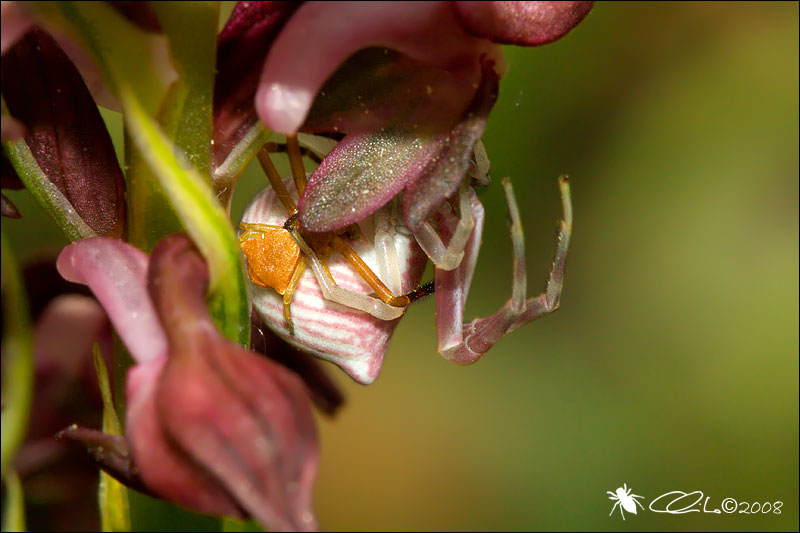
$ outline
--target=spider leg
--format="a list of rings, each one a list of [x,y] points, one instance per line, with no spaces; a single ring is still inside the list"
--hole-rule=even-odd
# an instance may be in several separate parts
[[[562,177],[559,181],[562,197],[564,216],[559,233],[557,249],[546,292],[534,298],[526,299],[526,273],[524,239],[519,212],[509,179],[503,180],[511,224],[510,230],[513,248],[513,277],[511,297],[501,309],[488,317],[476,319],[462,327],[460,343],[455,329],[459,324],[463,308],[452,310],[445,316],[450,321],[439,325],[439,350],[445,358],[461,364],[467,364],[476,361],[504,335],[531,321],[550,313],[558,308],[563,281],[564,270],[572,225],[572,214],[568,178]],[[446,285],[447,278],[443,277],[441,290],[437,279],[437,314],[440,309],[438,298],[443,297],[441,309],[447,314],[447,304],[458,304],[457,300],[452,295],[449,299],[441,294],[461,291],[465,298],[468,285],[462,284],[453,288]],[[440,276],[439,268],[435,273]]]
[[[284,206],[290,216],[297,212],[295,202],[283,183],[283,181],[274,165],[265,146],[258,152],[257,156],[258,160],[268,179],[277,197]]]
[[[618,499],[614,504],[610,513],[609,514],[610,517],[619,505],[620,503]],[[623,515],[623,521],[624,519],[624,513]]]
[[[302,196],[306,186],[307,180],[303,162],[302,159],[302,155],[298,140],[296,133],[295,135],[286,136],[287,151],[291,170],[297,190],[298,196]]]
[[[293,294],[306,268],[306,259],[301,255],[292,275],[292,277],[283,294],[283,312],[284,318],[287,324],[290,335],[294,336],[294,326],[291,317],[291,311],[290,307]]]
[[[462,262],[468,241],[475,225],[475,217],[472,209],[473,199],[476,195],[465,179],[459,191],[459,201],[460,219],[446,247],[430,222],[423,223],[414,235],[421,248],[432,261],[438,269],[448,271],[456,269]]]
[[[375,230],[374,245],[378,255],[378,267],[380,278],[384,280],[387,287],[393,294],[399,294],[402,290],[402,282],[400,270],[399,261],[394,243],[396,233],[395,228],[391,221],[391,214],[390,210],[395,206],[388,205],[376,211],[374,216],[375,224]]]
[[[282,226],[240,222],[239,227],[242,232],[239,237],[239,241],[242,242],[263,235],[265,232],[284,229]]]
[[[339,287],[331,277],[327,267],[314,251],[305,241],[295,227],[289,230],[306,257],[306,260],[317,280],[324,298],[368,313],[377,318],[384,320],[392,320],[401,317],[405,308],[392,306],[376,298]]]

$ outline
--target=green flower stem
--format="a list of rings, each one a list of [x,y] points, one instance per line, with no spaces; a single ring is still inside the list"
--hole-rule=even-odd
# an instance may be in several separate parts
[[[131,531],[130,507],[127,487],[106,473],[101,470],[100,475],[98,494],[102,531]],[[96,342],[93,347],[93,359],[103,404],[103,432],[119,436],[123,435],[122,427],[113,402],[110,382],[108,372],[98,344]]]
[[[24,494],[22,485],[18,475],[11,470],[4,479],[5,483],[5,499],[3,507],[2,532],[22,532],[26,531],[26,526],[24,506]]]
[[[21,278],[15,258],[4,232],[2,232],[1,245],[2,280],[5,291],[3,315],[5,331],[2,341],[2,351],[4,360],[2,382],[2,423],[0,461],[0,474],[4,480],[10,464],[26,434],[31,403],[34,373],[30,317]]]
[[[173,204],[183,224],[207,262],[210,274],[210,310],[223,334],[244,346],[248,346],[250,325],[249,318],[248,285],[238,240],[225,211],[218,202],[209,184],[178,151],[132,94],[123,88],[120,95],[126,119],[126,126],[133,142],[143,155]]]
[[[195,168],[203,175],[209,176],[211,164],[211,143],[213,112],[213,94],[215,76],[217,29],[220,8],[218,2],[155,2],[151,5],[169,42],[172,61],[179,75],[178,81],[173,84],[162,108],[159,121],[164,131],[186,155]]]

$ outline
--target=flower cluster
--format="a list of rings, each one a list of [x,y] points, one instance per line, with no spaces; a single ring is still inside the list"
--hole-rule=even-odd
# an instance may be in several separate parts
[[[134,360],[126,375],[124,437],[75,426],[61,436],[84,443],[105,470],[132,487],[199,512],[253,519],[272,530],[316,529],[311,497],[317,462],[317,441],[311,403],[332,414],[342,398],[308,353],[331,360],[362,384],[376,380],[392,330],[411,302],[435,291],[440,353],[459,364],[476,362],[502,335],[557,308],[571,227],[568,183],[561,181],[565,213],[550,281],[543,295],[527,299],[521,222],[510,183],[504,181],[516,259],[512,298],[494,315],[463,324],[463,310],[480,246],[484,212],[472,186],[488,184],[488,162],[480,140],[506,68],[500,44],[536,46],[561,38],[587,15],[592,2],[239,2],[221,33],[216,35],[218,7],[212,4],[148,3],[2,2],[3,188],[26,187],[72,242],[58,257],[58,270],[66,280],[89,286]],[[238,176],[256,154],[272,186],[252,200],[235,234],[227,213]],[[126,129],[126,166],[122,169],[96,104],[122,111]],[[293,177],[278,176],[269,156],[273,151],[287,151]],[[426,261],[434,262],[434,282],[420,286]],[[10,200],[3,194],[3,216],[20,216]],[[308,176],[303,166],[303,153],[320,163]],[[287,144],[268,143],[269,131],[285,135]],[[251,325],[251,320],[267,325],[278,337]]]

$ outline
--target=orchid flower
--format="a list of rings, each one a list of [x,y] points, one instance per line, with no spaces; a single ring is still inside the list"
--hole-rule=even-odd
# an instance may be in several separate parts
[[[279,227],[295,212],[298,224],[294,240],[319,234],[339,234],[355,223],[373,227],[359,253],[373,272],[395,272],[383,279],[395,297],[414,290],[428,257],[434,262],[439,350],[447,359],[463,364],[477,361],[502,335],[557,308],[571,229],[571,208],[567,180],[560,181],[565,210],[553,269],[546,293],[527,301],[522,228],[510,184],[506,185],[514,246],[514,281],[511,300],[495,314],[463,325],[463,311],[480,245],[484,211],[471,186],[488,183],[488,165],[479,143],[506,67],[498,43],[541,45],[560,38],[582,20],[591,8],[591,2],[545,2],[309,3],[283,10],[271,3],[240,2],[223,32],[233,49],[236,35],[259,36],[269,45],[255,97],[255,111],[268,127],[282,133],[336,134],[341,139],[305,181],[300,161],[289,152],[296,186],[283,185],[272,175],[272,187],[254,199],[242,219],[244,245],[254,283],[254,304],[267,324],[289,342],[338,364],[360,383],[371,383],[378,375],[385,350],[403,306],[363,296],[381,290],[342,261],[313,268],[326,246],[299,246],[312,271],[289,289],[260,281],[252,269],[271,266],[255,248],[267,246],[268,228]],[[270,27],[254,14],[267,10],[272,14]],[[288,195],[298,197],[287,213],[281,204]],[[387,221],[391,231],[379,228],[378,220]],[[276,36],[275,25],[284,24]]]
[[[514,247],[514,280],[510,302],[491,316],[463,325],[463,309],[480,246],[484,212],[472,186],[488,184],[488,161],[480,141],[506,67],[499,44],[540,45],[561,38],[587,15],[591,2],[369,2],[239,2],[218,37],[218,3],[2,2],[3,188],[26,188],[72,243],[59,255],[58,268],[65,279],[90,286],[135,363],[125,373],[125,435],[72,426],[60,435],[86,445],[103,468],[130,486],[197,512],[252,519],[273,530],[309,530],[317,527],[310,502],[317,461],[317,440],[310,402],[332,413],[342,398],[308,353],[333,361],[362,384],[376,380],[392,332],[411,302],[435,291],[440,353],[459,364],[477,361],[502,335],[557,308],[571,228],[568,182],[561,180],[565,216],[547,292],[527,300],[522,225],[510,183],[504,180]],[[256,154],[272,186],[253,199],[237,229],[229,219],[230,201],[239,175]],[[4,409],[3,476],[24,433],[28,400],[20,393],[17,411]],[[123,166],[96,105],[121,112],[125,129]],[[271,164],[270,152],[287,151],[293,176],[284,180]],[[427,260],[434,262],[434,283],[420,284]],[[8,198],[2,195],[2,215],[21,215]],[[320,163],[309,176],[303,167],[303,152]],[[60,348],[37,334],[36,351]],[[14,414],[13,439],[5,439],[8,413]],[[286,146],[267,141],[272,132],[286,135]],[[27,315],[22,297],[15,293],[16,313]],[[22,345],[12,360],[32,359]],[[22,319],[14,333],[25,337]]]
[[[68,430],[65,435],[106,450],[99,456],[117,476],[158,496],[201,512],[240,517],[251,515],[273,530],[305,530],[315,528],[311,505],[311,490],[316,468],[317,440],[310,405],[302,381],[278,364],[247,351],[224,339],[212,322],[204,301],[209,276],[204,262],[189,240],[180,235],[161,240],[150,258],[132,246],[112,239],[94,238],[71,244],[59,256],[58,269],[66,279],[88,285],[102,304],[137,364],[127,374],[127,440],[123,442],[80,429]]]

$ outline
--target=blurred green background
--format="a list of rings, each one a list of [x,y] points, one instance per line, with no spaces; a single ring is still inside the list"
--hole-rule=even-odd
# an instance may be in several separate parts
[[[798,4],[738,3],[622,4],[601,2],[576,30],[559,42],[539,48],[506,48],[509,69],[485,136],[495,184],[481,197],[488,211],[483,247],[467,310],[467,319],[491,313],[509,297],[511,260],[500,177],[512,177],[525,222],[530,296],[544,289],[561,212],[556,177],[567,172],[572,179],[575,225],[561,310],[506,337],[476,365],[459,368],[437,355],[433,299],[414,305],[396,331],[379,380],[368,388],[354,384],[332,367],[349,400],[335,420],[320,418],[322,456],[315,501],[322,529],[635,530],[798,530]],[[727,497],[746,502],[784,501],[781,515],[703,514],[665,515],[646,510],[622,520],[606,494],[625,483],[648,502],[669,490],[702,491],[711,510]],[[22,255],[60,241],[57,231],[37,221],[37,210],[21,193],[11,194],[26,219],[2,223]],[[252,167],[237,190],[235,214],[265,182]]]

